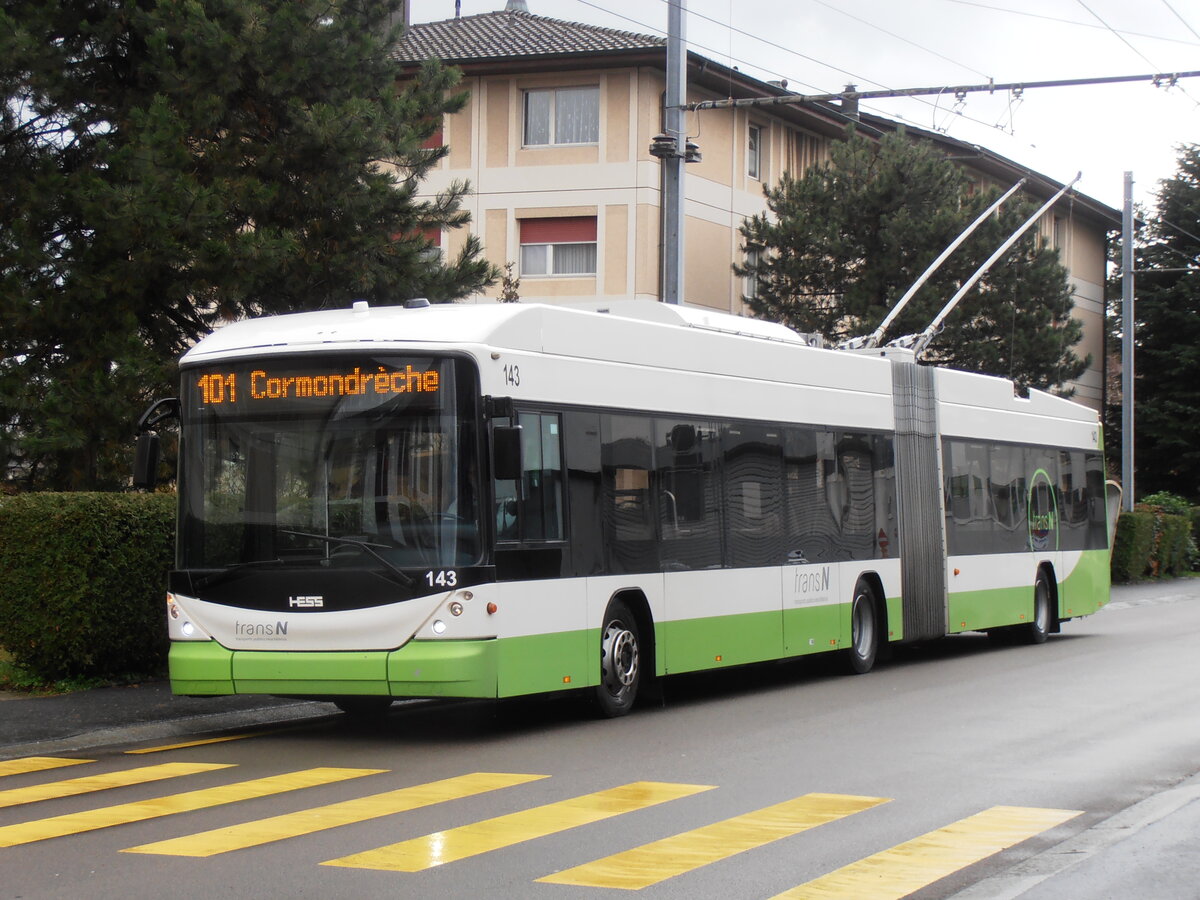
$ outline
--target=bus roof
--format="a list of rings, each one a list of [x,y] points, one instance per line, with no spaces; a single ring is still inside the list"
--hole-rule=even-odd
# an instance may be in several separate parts
[[[360,300],[351,308],[257,318],[226,325],[199,342],[180,361],[185,365],[209,363],[221,359],[300,352],[406,348],[426,344],[438,351],[473,346],[479,351],[529,353],[690,373],[757,379],[778,384],[801,384],[880,397],[891,394],[891,375],[886,359],[913,360],[911,351],[882,348],[866,351],[819,349],[812,338],[778,324],[692,307],[668,305],[653,300],[617,300],[574,305],[553,305],[514,303],[371,306]],[[940,430],[946,434],[977,434],[1007,427],[989,413],[1017,414],[1021,419],[1065,420],[1096,425],[1096,413],[1088,407],[1038,390],[1019,398],[1008,379],[943,369],[937,371]]]

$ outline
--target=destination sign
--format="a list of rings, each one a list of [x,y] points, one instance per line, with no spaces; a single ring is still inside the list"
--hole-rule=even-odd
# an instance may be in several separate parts
[[[377,365],[296,370],[293,366],[279,372],[266,365],[254,366],[242,371],[205,371],[194,379],[194,399],[206,406],[221,404],[245,408],[268,402],[273,406],[280,401],[292,401],[301,405],[308,401],[327,402],[331,399],[347,397],[363,397],[369,403],[401,395],[438,395],[441,390],[441,374],[437,368],[424,369],[407,363],[403,368]]]

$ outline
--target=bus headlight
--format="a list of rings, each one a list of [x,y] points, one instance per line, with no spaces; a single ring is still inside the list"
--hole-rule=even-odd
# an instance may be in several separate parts
[[[439,619],[434,621],[431,627],[434,634],[441,635],[445,633],[447,626],[445,622]]]
[[[167,593],[168,635],[171,640],[180,641],[186,640],[199,641],[211,640],[211,636],[193,622],[178,598],[173,593]]]

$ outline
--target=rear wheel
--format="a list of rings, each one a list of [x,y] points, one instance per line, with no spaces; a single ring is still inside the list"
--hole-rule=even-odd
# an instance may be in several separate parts
[[[1045,642],[1050,631],[1052,614],[1051,605],[1052,592],[1049,577],[1044,569],[1040,569],[1035,581],[1034,592],[1034,609],[1032,621],[1020,626],[1019,636],[1022,642],[1028,644],[1041,644]]]
[[[601,631],[601,680],[594,693],[596,704],[601,714],[607,717],[625,716],[632,708],[640,686],[642,657],[637,623],[627,605],[619,600],[613,600],[607,608]]]
[[[865,579],[860,579],[856,584],[851,613],[851,645],[845,652],[845,660],[848,671],[852,674],[865,674],[873,668],[879,649],[881,624],[879,620],[877,600],[873,586]]]

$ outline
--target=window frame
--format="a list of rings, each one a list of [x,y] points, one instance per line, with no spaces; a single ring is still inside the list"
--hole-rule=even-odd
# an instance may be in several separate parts
[[[542,148],[596,146],[600,143],[600,84],[585,84],[583,85],[568,85],[546,88],[527,88],[522,90],[521,116],[522,148]],[[559,139],[558,121],[559,95],[565,93],[578,93],[585,92],[594,93],[595,103],[594,139],[576,141]],[[535,142],[530,140],[530,98],[538,95],[549,95],[549,100],[544,128],[547,141]]]
[[[519,273],[522,278],[595,278],[598,274],[599,263],[598,250],[598,223],[595,216],[566,216],[518,220]],[[556,257],[560,248],[592,247],[590,271],[556,271]],[[526,252],[542,250],[541,267],[544,271],[530,272],[526,259]],[[534,240],[526,240],[526,228],[533,233]],[[555,231],[561,229],[561,239],[556,239]],[[591,239],[580,239],[581,233]]]
[[[752,122],[748,124],[747,139],[747,161],[746,172],[748,177],[759,181],[763,181],[763,164],[764,160],[763,145],[766,132],[766,127],[760,124]]]

